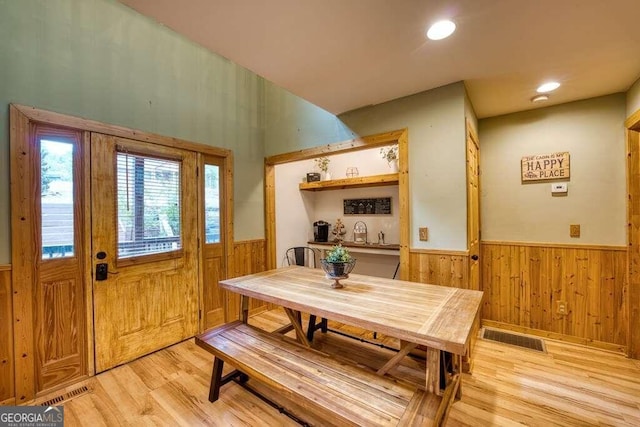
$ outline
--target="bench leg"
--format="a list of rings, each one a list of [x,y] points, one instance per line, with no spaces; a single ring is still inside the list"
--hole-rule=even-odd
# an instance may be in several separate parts
[[[222,384],[222,375],[223,367],[224,363],[222,359],[215,357],[213,366],[211,382],[209,394],[209,401],[214,402],[218,400],[219,396],[219,391]]]

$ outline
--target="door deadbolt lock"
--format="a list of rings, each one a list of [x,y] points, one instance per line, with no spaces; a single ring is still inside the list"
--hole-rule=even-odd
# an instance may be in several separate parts
[[[106,263],[100,263],[96,264],[95,276],[95,280],[98,281],[102,281],[107,280],[108,274],[108,264]]]

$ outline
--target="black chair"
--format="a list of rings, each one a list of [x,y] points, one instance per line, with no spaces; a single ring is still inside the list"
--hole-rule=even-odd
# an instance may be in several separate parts
[[[308,247],[292,247],[287,250],[285,254],[286,261],[288,265],[308,266],[306,267],[316,268],[316,259],[319,253],[315,249]],[[316,324],[316,316],[310,314],[307,332],[307,338],[310,343],[313,339],[314,332],[319,329],[325,334],[327,331],[327,319],[322,317],[320,323]]]

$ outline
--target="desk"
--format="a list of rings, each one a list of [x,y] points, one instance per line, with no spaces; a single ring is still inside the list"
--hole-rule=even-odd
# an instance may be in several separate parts
[[[341,282],[346,286],[341,289],[332,289],[322,270],[292,266],[227,280],[219,282],[222,288],[242,295],[241,318],[246,322],[248,315],[248,297],[255,298],[283,306],[296,331],[297,338],[304,345],[309,346],[297,312],[305,312],[395,337],[407,342],[391,360],[377,372],[383,375],[419,344],[427,347],[426,379],[425,390],[440,397],[438,413],[444,412],[452,402],[454,395],[460,396],[459,372],[460,358],[467,352],[472,328],[481,304],[482,292],[353,274]],[[442,357],[440,350],[454,354],[452,375],[445,375],[445,388],[441,388]]]

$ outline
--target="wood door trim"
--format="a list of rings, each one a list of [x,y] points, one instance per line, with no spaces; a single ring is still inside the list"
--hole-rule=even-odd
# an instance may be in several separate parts
[[[528,242],[506,241],[486,241],[482,240],[479,244],[486,246],[492,245],[503,246],[515,246],[538,247],[560,248],[569,249],[598,250],[621,251],[627,251],[627,246],[600,245],[578,244],[545,243],[543,242]]]
[[[87,346],[86,350],[87,358],[86,362],[87,374],[92,377],[95,373],[94,342],[94,325],[92,269],[93,267],[92,259],[91,213],[90,193],[91,183],[90,169],[91,171],[90,146],[91,136],[90,132],[83,132],[83,140],[85,151],[82,157],[84,196],[84,206],[82,206],[84,217],[84,240],[83,244],[86,252],[84,259],[84,289],[86,316],[85,334],[87,339]]]
[[[264,162],[265,233],[267,254],[267,269],[277,268],[276,251],[276,230],[275,221],[276,217],[275,204],[275,165],[314,158],[325,155],[339,154],[391,144],[398,144],[399,150],[399,215],[400,231],[399,235],[400,245],[400,278],[407,281],[409,276],[410,227],[409,218],[410,200],[409,187],[408,128],[371,135],[336,143],[321,146],[267,157]]]
[[[12,270],[12,266],[11,264],[7,264],[5,265],[0,265],[0,271],[10,271]]]
[[[469,248],[471,241],[471,223],[470,202],[469,185],[470,181],[469,170],[469,163],[468,148],[470,144],[476,145],[478,154],[478,169],[479,167],[479,140],[469,119],[466,119],[466,134],[467,132],[466,141],[466,170],[467,192],[467,201],[466,205],[467,211],[467,247]],[[478,206],[478,229],[480,232],[480,226],[481,222],[480,215],[480,207]],[[478,178],[478,205],[480,200],[480,188],[479,175]],[[480,245],[480,235],[478,243]]]
[[[629,116],[625,121],[625,127],[628,129],[633,130],[640,131],[640,109],[639,109]]]
[[[34,268],[35,263],[34,252],[28,242],[33,242],[32,229],[33,208],[27,195],[31,194],[30,182],[31,170],[32,145],[30,139],[32,125],[26,115],[13,105],[10,105],[10,146],[11,178],[11,220],[12,242],[20,240],[27,243],[28,249],[12,243],[12,287],[13,295],[15,386],[16,403],[25,403],[35,397],[35,360],[33,292]]]
[[[196,157],[197,171],[197,190],[198,198],[201,202],[198,207],[196,224],[198,239],[198,256],[197,254],[199,268],[197,274],[199,286],[197,291],[199,300],[198,315],[198,331],[201,332],[204,330],[204,319],[205,315],[204,304],[204,268],[205,250],[204,252],[206,237],[204,212],[205,208],[204,204],[205,196],[204,173],[205,157],[202,153],[198,153]]]
[[[275,164],[268,163],[268,159],[265,159],[264,186],[265,206],[264,204],[266,251],[266,269],[273,269],[277,267],[276,250],[276,211],[275,202],[276,198],[275,183]]]
[[[223,168],[224,170],[224,180],[225,178],[223,195],[224,199],[224,215],[225,251],[226,261],[225,272],[226,276],[230,277],[231,272],[235,270],[234,243],[234,206],[233,202],[234,198],[233,194],[234,194],[233,186],[234,172],[233,170],[234,158],[233,154],[230,150],[224,160]]]
[[[640,232],[636,231],[640,228],[640,218],[637,207],[640,203],[640,109],[629,117],[625,122],[626,130],[627,165],[627,225],[627,242],[628,246],[627,259],[627,278],[629,297],[627,307],[628,326],[627,330],[628,336],[627,340],[629,356],[636,359],[640,359],[640,330],[637,326],[640,322]]]
[[[408,129],[404,129],[397,137],[398,146],[399,186],[399,222],[400,228],[399,232],[400,248],[400,280],[408,280],[410,273],[410,258],[409,254],[410,236],[410,202],[409,179],[409,158]],[[373,141],[378,140],[373,137]],[[399,131],[390,133],[394,134]]]
[[[133,140],[167,146],[195,152],[210,154],[215,156],[226,157],[231,155],[231,150],[193,142],[143,131],[105,123],[93,120],[76,117],[54,112],[39,109],[35,107],[15,104],[10,105],[17,110],[31,122],[36,122],[68,127],[70,128],[110,135]]]

